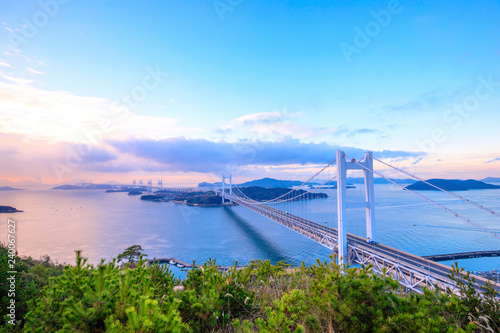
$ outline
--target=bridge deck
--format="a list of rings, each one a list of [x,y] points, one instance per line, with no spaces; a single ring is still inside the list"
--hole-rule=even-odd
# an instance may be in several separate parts
[[[431,260],[378,243],[368,243],[366,238],[347,233],[349,259],[350,263],[371,264],[376,272],[390,274],[400,281],[404,286],[411,290],[420,291],[423,286],[436,287],[441,289],[454,288],[455,284],[448,276],[452,268]],[[225,194],[226,198],[256,212],[325,246],[337,253],[338,239],[338,229],[325,226],[320,224],[257,202],[244,201],[234,195]],[[477,282],[477,288],[482,289],[488,283],[494,282],[479,276],[474,276]],[[500,286],[495,286],[500,292]]]

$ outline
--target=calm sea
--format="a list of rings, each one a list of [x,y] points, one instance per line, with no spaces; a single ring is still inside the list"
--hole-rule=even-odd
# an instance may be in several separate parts
[[[221,207],[207,208],[189,207],[182,204],[141,201],[137,196],[129,196],[125,193],[106,193],[100,190],[24,190],[9,192],[0,192],[0,204],[12,206],[25,212],[1,215],[0,241],[5,243],[7,238],[7,218],[13,218],[17,224],[17,247],[20,254],[37,258],[45,254],[60,262],[74,263],[74,250],[80,249],[91,263],[98,263],[101,258],[108,260],[116,256],[130,245],[138,244],[142,246],[150,258],[173,257],[189,263],[195,260],[198,264],[214,257],[220,265],[232,265],[237,259],[240,264],[245,264],[254,259],[269,259],[274,263],[282,260],[297,266],[303,261],[310,265],[318,258],[327,261],[330,250],[265,218],[242,207]],[[376,185],[375,191],[376,201],[376,240],[393,247],[419,255],[439,254],[483,250],[500,250],[500,240],[392,185]],[[336,226],[336,192],[328,189],[329,198],[281,204],[281,209],[330,226]],[[495,217],[446,194],[432,191],[422,193],[471,219],[482,226],[500,234],[500,218]],[[477,190],[457,193],[500,213],[500,190]],[[500,258],[483,258],[458,261],[460,265],[470,270],[487,270],[500,269]],[[360,209],[348,209],[348,231],[363,236],[365,232],[364,210]],[[348,189],[349,201],[357,201],[363,197],[363,188]]]

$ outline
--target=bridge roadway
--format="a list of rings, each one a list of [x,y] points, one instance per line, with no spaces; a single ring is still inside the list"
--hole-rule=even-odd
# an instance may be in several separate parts
[[[408,289],[420,292],[423,285],[432,288],[436,287],[443,290],[447,288],[455,289],[455,282],[448,277],[451,267],[378,243],[368,243],[366,238],[347,233],[349,263],[372,264],[372,269],[378,273],[390,274]],[[235,195],[225,194],[226,198],[240,205],[250,209],[331,249],[337,253],[338,237],[338,232],[336,228],[328,227],[255,201],[243,200]],[[492,281],[475,275],[476,285],[479,290],[483,290],[486,283],[493,283]],[[495,285],[496,289],[500,291],[500,286]]]

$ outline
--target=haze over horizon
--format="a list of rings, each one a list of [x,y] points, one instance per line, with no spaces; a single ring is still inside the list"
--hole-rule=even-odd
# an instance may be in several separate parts
[[[302,180],[335,157],[335,150],[342,149],[352,158],[361,158],[365,150],[373,151],[375,156],[425,178],[479,179],[500,176],[499,126],[500,84],[500,2],[488,0],[478,3],[450,1],[413,3],[408,1],[367,2],[316,1],[305,4],[299,0],[275,3],[218,0],[189,3],[170,0],[142,2],[45,0],[22,2],[8,0],[0,2],[0,39],[0,178],[15,182],[27,179],[48,184],[92,179],[94,183],[113,181],[128,183],[133,179],[160,178],[171,184],[191,184],[220,181],[221,174],[233,173],[237,183],[265,177]]]

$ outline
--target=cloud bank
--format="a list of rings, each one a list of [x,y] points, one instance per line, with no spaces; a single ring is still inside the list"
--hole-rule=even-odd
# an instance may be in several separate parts
[[[253,141],[244,141],[233,143],[223,141],[215,142],[203,139],[189,139],[181,137],[158,140],[119,140],[107,141],[108,144],[122,154],[127,154],[133,157],[142,159],[156,166],[156,171],[212,172],[224,172],[230,167],[239,166],[243,167],[256,165],[267,166],[273,166],[297,164],[303,165],[310,164],[325,164],[333,160],[338,149],[344,150],[349,157],[361,158],[365,150],[353,147],[342,147],[325,143],[304,143],[299,140],[290,138],[279,142],[265,141],[261,142]],[[418,158],[424,154],[419,152],[395,151],[384,150],[373,153],[379,158]]]

